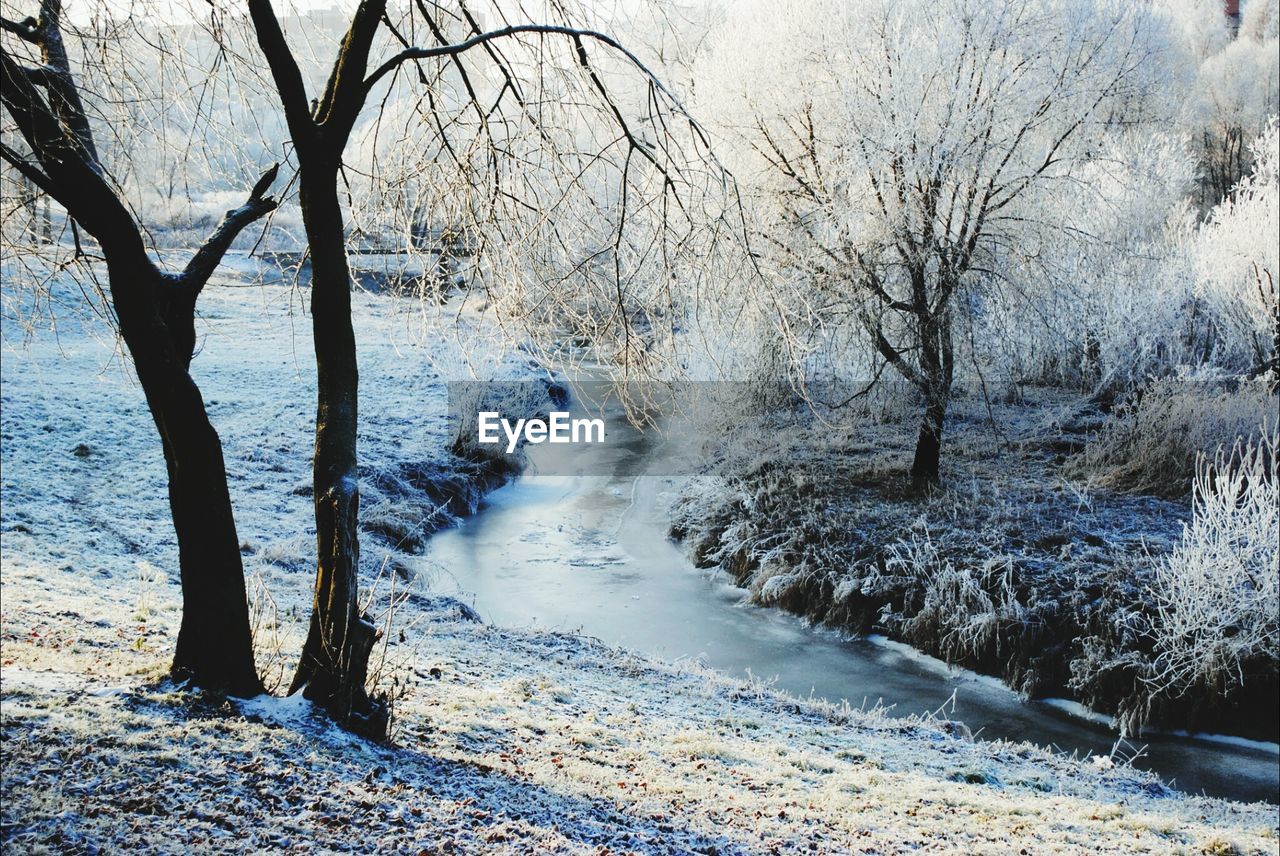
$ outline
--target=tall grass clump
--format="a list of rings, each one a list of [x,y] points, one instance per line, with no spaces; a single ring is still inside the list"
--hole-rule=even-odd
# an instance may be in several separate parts
[[[925,528],[888,547],[882,570],[871,570],[862,591],[903,598],[900,611],[887,606],[881,612],[882,625],[918,647],[937,652],[951,663],[999,652],[1001,631],[1030,621],[1029,610],[1021,603],[1014,583],[1014,568],[1010,557],[994,553],[978,565],[956,564],[941,553]]]
[[[1146,493],[1172,498],[1185,496],[1192,487],[1198,459],[1239,443],[1259,442],[1265,422],[1275,420],[1277,398],[1268,386],[1268,379],[1238,380],[1176,376],[1153,381],[1129,402],[1121,406],[1099,433],[1067,465],[1068,473],[1093,485],[1133,493]]]

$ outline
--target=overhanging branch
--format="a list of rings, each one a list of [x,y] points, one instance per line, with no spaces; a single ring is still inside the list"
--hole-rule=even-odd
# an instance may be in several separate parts
[[[492,41],[520,34],[562,35],[579,39],[590,39],[600,42],[621,53],[652,80],[657,82],[658,78],[631,52],[615,39],[597,31],[558,25],[534,24],[520,24],[480,33],[460,42],[425,48],[410,48],[402,51],[389,59],[376,69],[364,82],[366,90],[371,89],[376,83],[403,63],[411,60],[455,56]],[[658,83],[664,94],[670,95],[662,85]]]

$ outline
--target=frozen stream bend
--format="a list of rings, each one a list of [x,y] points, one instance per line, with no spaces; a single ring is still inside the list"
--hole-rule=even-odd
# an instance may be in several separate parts
[[[844,640],[779,610],[758,608],[748,603],[746,591],[694,568],[678,547],[667,538],[664,495],[677,484],[676,478],[645,474],[660,452],[616,415],[609,419],[609,437],[627,437],[606,447],[577,447],[577,472],[610,474],[547,475],[537,473],[553,453],[549,446],[532,446],[527,474],[490,495],[480,513],[431,539],[426,558],[436,576],[432,586],[470,602],[485,619],[497,625],[577,631],[612,644],[666,659],[695,658],[733,675],[749,674],[799,696],[814,695],[858,705],[881,702],[904,715],[937,710],[955,696],[950,717],[964,722],[979,738],[1023,740],[1085,755],[1108,755],[1117,736],[1104,725],[1069,714],[1047,702],[1027,702],[994,679],[955,669],[897,644],[874,640]],[[1181,790],[1250,801],[1280,799],[1280,754],[1275,746],[1155,735],[1124,749],[1146,748],[1134,765],[1152,769]],[[563,457],[547,468],[564,473]]]

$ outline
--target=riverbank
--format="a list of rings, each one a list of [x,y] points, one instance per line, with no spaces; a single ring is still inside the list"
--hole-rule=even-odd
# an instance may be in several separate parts
[[[971,397],[954,406],[944,457],[944,489],[922,499],[905,486],[914,435],[910,415],[858,421],[846,432],[785,417],[757,440],[722,448],[706,466],[709,475],[691,481],[674,506],[671,530],[699,567],[723,571],[762,605],[777,607],[848,634],[881,633],[938,659],[998,678],[1026,698],[1070,698],[1119,721],[1134,735],[1143,727],[1227,733],[1275,743],[1280,700],[1274,669],[1248,675],[1244,685],[1223,698],[1211,689],[1175,698],[1149,697],[1141,666],[1151,647],[1133,617],[1151,613],[1153,570],[1178,542],[1191,510],[1189,498],[1171,500],[1091,486],[1066,475],[1062,464],[1106,418],[1073,394],[1035,388],[1014,404]]]
[[[645,442],[621,414],[612,414],[607,427],[615,447],[583,450],[573,461],[589,474],[609,470],[609,475],[545,475],[563,465],[542,446],[529,451],[527,473],[486,497],[482,510],[432,537],[416,569],[432,580],[431,592],[455,596],[471,604],[483,619],[501,626],[569,631],[666,661],[693,660],[734,677],[769,680],[771,687],[805,698],[845,699],[860,707],[881,700],[897,716],[942,710],[983,739],[1033,743],[1084,756],[1118,751],[1180,790],[1244,801],[1276,801],[1280,794],[1276,744],[1250,746],[1150,734],[1119,745],[1108,718],[1085,720],[1059,703],[1026,701],[995,678],[950,666],[907,645],[880,638],[854,637],[811,624],[782,610],[751,605],[751,592],[733,584],[725,574],[698,572],[667,534],[671,498],[685,479],[640,473],[670,465],[664,449]]]
[[[668,666],[575,636],[503,630],[464,619],[455,601],[419,599],[405,641],[393,647],[402,681],[393,748],[372,745],[334,729],[297,699],[226,700],[181,693],[157,677],[166,665],[160,652],[127,644],[134,628],[87,595],[57,612],[38,616],[5,608],[3,839],[6,846],[30,852],[72,851],[185,852],[585,853],[729,854],[878,852],[1269,853],[1277,844],[1276,808],[1181,795],[1107,758],[1075,760],[1027,745],[967,741],[945,722],[907,720],[790,697],[686,665]]]

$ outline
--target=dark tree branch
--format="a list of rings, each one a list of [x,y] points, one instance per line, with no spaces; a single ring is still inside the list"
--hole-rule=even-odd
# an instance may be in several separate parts
[[[862,318],[864,326],[873,339],[875,347],[886,360],[890,364],[907,380],[922,391],[927,390],[927,385],[924,378],[909,364],[903,359],[900,349],[895,348],[887,339],[880,328],[867,319]]]
[[[53,184],[58,184],[55,173],[73,168],[82,163],[69,149],[67,136],[35,84],[7,51],[0,48],[0,99],[12,117],[20,134],[41,164]],[[59,201],[65,205],[67,201],[59,196]]]
[[[36,86],[43,87],[47,87],[49,83],[49,78],[50,74],[48,70],[42,67],[35,67],[23,66],[15,64],[18,72],[22,74],[29,82]]]
[[[494,40],[521,34],[561,35],[573,37],[578,40],[586,38],[598,41],[621,53],[652,80],[658,79],[635,55],[625,48],[615,39],[597,31],[559,25],[524,24],[510,26],[478,34],[461,42],[426,48],[413,48],[402,51],[379,66],[365,81],[366,90],[370,89],[380,80],[406,61],[458,55]]]
[[[342,145],[346,140],[360,112],[364,107],[368,92],[363,80],[372,43],[385,14],[386,0],[363,0],[357,9],[339,49],[339,53],[314,116],[315,121],[327,131],[331,131],[336,145]]]
[[[92,139],[88,150],[69,133],[52,106],[7,52],[0,48],[0,98],[28,146],[39,162],[48,183],[48,192],[103,245],[115,243],[122,253],[137,256],[145,254],[140,242],[134,240],[136,233],[132,219],[113,190],[107,183],[97,162],[91,159]]]
[[[102,169],[86,113],[72,74],[61,31],[61,0],[42,0],[37,39],[46,68],[42,81],[49,94],[49,105],[85,155],[86,164],[96,173],[101,174]]]
[[[303,79],[295,59],[287,44],[270,0],[248,0],[248,6],[259,46],[267,61],[273,77],[295,147],[301,156],[309,152],[315,133],[315,124],[309,104]]]
[[[246,226],[269,213],[277,207],[277,200],[264,195],[277,176],[279,164],[275,164],[256,183],[245,204],[227,212],[215,230],[189,261],[179,278],[179,282],[192,298],[197,297],[235,239]]]
[[[30,17],[21,22],[16,22],[6,18],[0,17],[0,29],[11,33],[28,42],[35,44],[39,42],[39,26],[37,21]]]
[[[826,407],[834,409],[842,409],[858,399],[867,396],[879,384],[880,380],[890,363],[886,361],[881,363],[873,375],[872,379],[855,392],[838,402],[831,402],[816,398],[814,400]]]

